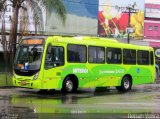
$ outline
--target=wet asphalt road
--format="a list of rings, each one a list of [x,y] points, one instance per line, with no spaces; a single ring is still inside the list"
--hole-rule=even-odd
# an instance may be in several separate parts
[[[77,118],[75,119],[82,118],[92,119],[107,118],[141,118],[160,118],[160,82],[155,84],[149,84],[145,85],[133,86],[132,90],[126,93],[122,93],[117,91],[114,87],[109,90],[102,90],[98,91],[93,89],[80,89],[77,94],[63,94],[59,91],[54,91],[40,92],[37,90],[21,88],[0,88],[0,119],[40,119],[67,118],[71,119]]]

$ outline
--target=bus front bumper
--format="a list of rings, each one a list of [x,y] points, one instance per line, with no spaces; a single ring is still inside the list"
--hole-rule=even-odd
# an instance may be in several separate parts
[[[33,80],[22,78],[24,79],[17,79],[13,77],[13,81],[12,79],[13,83],[13,85],[19,87],[31,88],[36,89],[41,89],[41,81],[39,80]]]

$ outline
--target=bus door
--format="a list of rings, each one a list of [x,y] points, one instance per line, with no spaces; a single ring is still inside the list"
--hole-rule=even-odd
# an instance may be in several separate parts
[[[61,68],[60,67],[64,65],[64,48],[61,46],[53,46],[49,45],[47,49],[45,60],[44,71],[43,86],[43,88],[49,89],[58,88],[60,79],[61,72]]]

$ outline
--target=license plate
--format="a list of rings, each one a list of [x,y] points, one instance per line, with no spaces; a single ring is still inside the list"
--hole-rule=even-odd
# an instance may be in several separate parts
[[[28,83],[26,81],[22,81],[21,84],[22,85],[26,85]]]

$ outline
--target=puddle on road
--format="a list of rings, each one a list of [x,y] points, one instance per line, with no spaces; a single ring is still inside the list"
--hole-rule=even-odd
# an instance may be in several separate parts
[[[38,119],[38,115],[36,113],[35,114],[33,110],[28,107],[22,107],[10,106],[6,106],[1,108],[0,119]]]
[[[152,101],[152,100],[158,105],[160,102],[155,102],[157,101],[153,99],[155,99],[159,98],[159,95],[152,90],[152,92],[150,92],[143,90],[134,89],[131,91],[126,93],[122,93],[118,92],[115,90],[95,92],[89,91],[79,91],[78,94],[68,94],[64,95],[58,91],[54,92],[50,92],[42,94],[36,93],[38,92],[23,90],[19,90],[18,94],[15,93],[15,94],[7,96],[3,95],[4,96],[0,95],[0,119],[34,119],[67,118],[81,118],[96,119],[103,118],[103,116],[109,118],[114,116],[112,115],[116,115],[115,118],[120,118],[127,117],[129,113],[152,113],[150,112],[156,113],[160,108],[158,106],[152,105]],[[140,106],[142,102],[143,106]],[[150,103],[151,103],[150,105],[146,105]],[[9,118],[4,118],[7,117]]]

